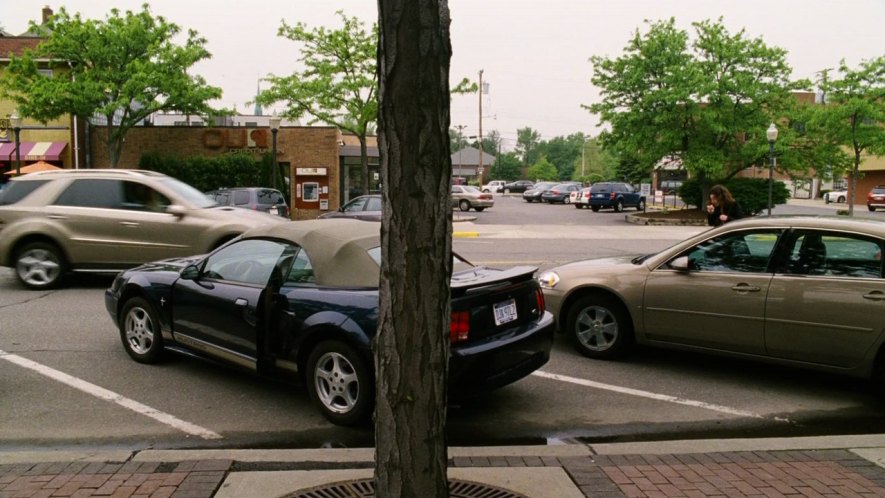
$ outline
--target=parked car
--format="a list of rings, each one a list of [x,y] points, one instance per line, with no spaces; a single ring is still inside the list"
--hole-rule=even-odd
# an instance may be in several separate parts
[[[870,191],[867,196],[867,206],[870,211],[874,211],[878,208],[885,208],[885,186],[874,186]]]
[[[523,193],[527,190],[532,188],[535,183],[527,180],[516,180],[518,181],[511,182],[504,185],[504,194],[515,193]]]
[[[504,189],[505,181],[498,180],[494,180],[482,186],[481,191],[487,193],[502,193]]]
[[[523,195],[523,199],[527,202],[542,202],[542,193],[559,184],[556,182],[540,182],[535,184],[529,189],[524,191]]]
[[[487,208],[494,207],[494,199],[491,193],[484,193],[475,187],[467,185],[453,185],[451,188],[451,202],[453,207],[457,207],[462,211],[469,211],[471,208],[478,212],[482,212]]]
[[[601,182],[592,185],[591,190],[590,206],[593,211],[596,212],[603,208],[611,208],[616,212],[620,212],[626,207],[634,207],[640,211],[645,211],[646,201],[644,196],[631,185],[623,182]]]
[[[589,206],[590,195],[591,191],[591,187],[585,187],[577,191],[571,193],[571,203],[578,209],[582,209]]]
[[[120,274],[105,294],[106,308],[117,327],[126,353],[136,362],[156,363],[170,349],[231,364],[255,372],[303,381],[315,406],[333,423],[347,425],[363,423],[371,418],[374,396],[372,341],[379,323],[380,224],[344,219],[324,219],[269,225],[249,231],[240,238],[208,255],[154,262]],[[455,255],[451,283],[452,330],[449,364],[449,392],[457,396],[487,391],[519,380],[548,362],[553,339],[554,321],[546,311],[533,266],[496,269],[473,266]]]
[[[847,201],[848,195],[847,190],[835,190],[828,192],[824,193],[823,198],[826,204],[834,202],[843,203]]]
[[[352,218],[367,221],[381,221],[382,215],[382,200],[380,195],[367,195],[357,197],[335,210],[323,214],[317,217],[321,219],[332,218]]]
[[[571,201],[570,193],[577,192],[582,188],[580,184],[568,182],[570,183],[560,183],[542,193],[541,198],[544,202],[551,203],[558,203],[569,204]]]
[[[555,315],[559,330],[570,336],[579,351],[590,358],[609,359],[619,358],[638,344],[726,355],[866,377],[885,373],[885,319],[881,310],[885,299],[882,252],[885,247],[885,222],[838,217],[749,217],[706,231],[655,254],[579,261],[554,268],[538,276],[549,308]]]
[[[269,188],[257,187],[239,187],[235,188],[224,188],[210,191],[205,194],[221,206],[230,206],[266,212],[284,217],[288,219],[290,211],[284,195],[278,190]]]
[[[12,267],[21,284],[33,289],[46,289],[58,286],[68,272],[115,272],[157,259],[207,252],[258,225],[285,222],[283,218],[263,212],[220,206],[198,190],[174,178],[152,171],[113,169],[83,169],[36,172],[11,179],[0,204],[0,266]]]

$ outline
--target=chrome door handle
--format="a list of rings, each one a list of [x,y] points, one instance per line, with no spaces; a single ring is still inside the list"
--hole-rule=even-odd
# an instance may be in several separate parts
[[[56,214],[51,214],[47,216],[50,219],[61,219],[59,220],[67,219],[67,216]]]
[[[738,292],[757,292],[761,291],[761,288],[756,286],[752,286],[745,284],[739,284],[732,287],[731,286],[731,290]]]
[[[237,298],[234,304],[238,306],[244,306],[248,305],[248,301],[246,299],[242,298]]]
[[[119,223],[123,226],[130,227],[138,227],[139,225],[139,223],[135,222],[131,222],[123,221]]]
[[[864,294],[863,297],[865,299],[877,301],[881,301],[885,300],[885,293],[884,293],[880,291],[871,291],[871,292]]]

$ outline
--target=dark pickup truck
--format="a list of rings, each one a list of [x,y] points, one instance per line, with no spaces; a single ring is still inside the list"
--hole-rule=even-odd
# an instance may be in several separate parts
[[[646,201],[644,196],[632,186],[626,183],[618,182],[600,182],[592,185],[590,195],[589,203],[592,210],[596,212],[603,208],[613,208],[615,212],[620,212],[625,207],[634,207],[638,210],[645,211]]]

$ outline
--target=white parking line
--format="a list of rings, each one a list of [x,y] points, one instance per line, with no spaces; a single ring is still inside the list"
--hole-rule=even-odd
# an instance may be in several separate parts
[[[222,439],[221,435],[209,430],[179,419],[175,417],[95,385],[62,372],[17,355],[0,350],[0,358],[33,371],[91,395],[117,404],[138,413],[154,419],[162,423],[189,434],[206,439]]]
[[[606,390],[655,400],[668,402],[705,409],[722,413],[744,417],[757,418],[766,418],[759,414],[726,406],[661,394],[624,387],[601,383],[583,379],[540,371],[536,371],[531,374],[540,377],[598,389]],[[789,420],[781,417],[774,417],[774,420],[781,422],[789,422]]]

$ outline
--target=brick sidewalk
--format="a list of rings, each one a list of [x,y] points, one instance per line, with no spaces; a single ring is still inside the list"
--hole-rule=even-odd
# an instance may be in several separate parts
[[[762,498],[885,497],[885,469],[846,450],[823,450],[819,451],[776,451],[701,453],[662,455],[598,455],[586,457],[454,457],[449,463],[450,467],[562,467],[585,496],[596,498],[650,498],[757,497]],[[366,467],[358,464],[318,465],[314,463],[249,462],[240,464],[227,459],[165,463],[51,463],[0,465],[0,498],[60,497],[65,498],[107,497],[122,498],[211,498],[229,473],[241,470],[316,470],[320,468]]]

